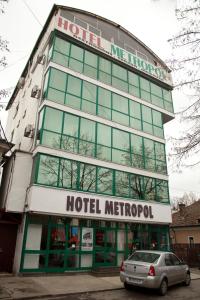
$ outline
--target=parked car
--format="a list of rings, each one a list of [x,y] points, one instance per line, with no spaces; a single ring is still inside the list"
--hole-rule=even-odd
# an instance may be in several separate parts
[[[170,252],[154,251],[138,250],[133,253],[128,259],[122,262],[120,270],[120,278],[123,283],[125,288],[128,289],[132,286],[138,286],[148,288],[158,289],[158,290],[161,295],[165,295],[169,286],[183,282],[187,286],[189,286],[191,280],[189,267],[183,262],[174,254]]]

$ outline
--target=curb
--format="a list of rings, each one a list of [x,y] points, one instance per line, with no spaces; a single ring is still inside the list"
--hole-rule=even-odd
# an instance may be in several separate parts
[[[65,297],[69,295],[77,295],[91,293],[98,293],[106,291],[119,290],[124,289],[124,287],[120,287],[122,288],[111,288],[100,290],[93,290],[78,292],[74,292],[58,294],[48,294],[42,295],[30,296],[19,298],[11,298],[13,297],[4,298],[5,300],[9,299],[16,300],[23,300],[40,299],[44,299],[48,297],[49,298]]]

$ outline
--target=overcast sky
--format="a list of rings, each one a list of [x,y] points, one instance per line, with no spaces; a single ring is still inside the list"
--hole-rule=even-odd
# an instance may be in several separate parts
[[[165,60],[170,57],[171,51],[170,46],[167,41],[178,29],[178,25],[175,16],[175,12],[176,0],[125,0],[121,1],[111,0],[61,0],[56,2],[52,0],[9,0],[8,5],[5,5],[5,14],[0,16],[0,26],[1,30],[0,35],[9,41],[10,54],[8,56],[8,66],[4,69],[0,68],[0,89],[3,88],[15,87],[18,80],[29,57],[31,51],[38,37],[54,3],[82,9],[99,15],[109,19],[119,24],[131,32],[155,52],[161,59]],[[186,169],[180,174],[172,173],[169,167],[170,196],[181,196],[184,192],[188,192],[192,191],[200,197],[200,178],[198,168],[194,169]],[[184,99],[180,94],[174,93],[173,97],[174,101],[175,111],[179,110],[180,104]],[[165,126],[168,137],[174,131],[174,127],[181,126],[176,124],[173,121]],[[5,127],[6,119],[6,112],[0,112],[0,118]]]

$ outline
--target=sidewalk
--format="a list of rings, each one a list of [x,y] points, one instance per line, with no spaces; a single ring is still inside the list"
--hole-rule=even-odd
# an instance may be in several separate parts
[[[95,277],[91,275],[78,273],[80,274],[69,275],[45,276],[33,276],[29,277],[23,276],[6,276],[0,275],[0,299],[8,299],[23,299],[38,298],[56,296],[61,296],[69,294],[81,293],[90,292],[110,290],[123,288],[123,285],[120,281],[119,276],[109,277]],[[192,280],[196,279],[200,279],[200,270],[196,269],[191,269],[192,272],[191,275]]]

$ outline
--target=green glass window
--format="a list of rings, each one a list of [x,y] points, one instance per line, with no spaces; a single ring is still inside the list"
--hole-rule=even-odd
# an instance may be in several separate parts
[[[155,201],[167,203],[169,202],[168,187],[167,181],[129,173],[92,165],[86,163],[78,162],[69,159],[59,158],[43,154],[39,154],[35,157],[33,170],[36,174],[32,176],[32,180],[36,183],[49,186],[53,186],[69,189],[79,190],[105,194],[133,199],[140,199],[148,201]]]
[[[81,118],[80,127],[80,137],[81,139],[95,142],[95,130],[96,126],[95,122],[87,119]]]
[[[126,81],[113,77],[112,78],[112,85],[116,88],[123,91],[128,92],[128,83]]]
[[[140,168],[144,168],[144,164],[143,149],[143,141],[142,137],[135,135],[131,135],[131,151],[132,155],[131,156],[131,162],[133,167]]]
[[[57,63],[70,68],[77,72],[82,73],[89,77],[100,80],[106,84],[111,85],[120,90],[127,92],[136,97],[141,98],[146,101],[152,103],[169,111],[173,112],[173,108],[171,95],[171,91],[166,90],[142,77],[137,75],[123,67],[91,52],[78,46],[57,37],[55,37],[52,43],[53,47],[50,47],[49,54],[50,59]],[[57,101],[62,103],[61,96],[60,94]],[[62,89],[62,83],[61,86]]]
[[[125,81],[127,81],[127,71],[126,69],[119,66],[120,65],[113,64],[112,67],[112,75],[121,79]]]
[[[142,115],[143,121],[147,122],[152,124],[152,118],[151,109],[143,105],[142,106]]]
[[[128,80],[130,84],[135,86],[138,87],[139,85],[139,76],[129,71],[128,72]]]
[[[94,166],[81,163],[80,162],[80,167],[79,184],[79,189],[84,191],[88,191],[95,192],[96,188],[96,167]]]
[[[151,84],[151,93],[160,97],[162,97],[162,91],[161,87],[158,86],[152,83]]]
[[[60,162],[59,175],[59,187],[72,189],[76,189],[77,187],[77,163],[73,161],[63,159],[62,158]]]
[[[97,130],[97,143],[103,145],[110,147],[111,147],[111,127],[104,125],[100,123],[98,123]]]
[[[140,119],[141,119],[141,104],[137,103],[138,102],[132,101],[130,99],[129,103],[130,111],[130,115],[135,118]]]
[[[144,149],[145,161],[145,165],[146,169],[153,171],[155,171],[155,158],[154,147],[154,143],[153,141],[148,139],[144,139]]]
[[[63,113],[62,111],[53,109],[54,108],[46,107],[45,112],[44,129],[47,129],[56,132],[61,132],[62,127],[62,123]]]
[[[97,86],[88,82],[66,74],[67,84],[66,97],[65,95],[65,91],[61,91],[50,87],[47,89],[48,99],[58,102],[63,104],[65,98],[65,104],[73,108],[87,112],[91,114],[98,115],[103,118],[111,120],[117,123],[137,129],[159,137],[163,138],[162,114],[144,105],[142,105],[132,100]],[[54,78],[56,76],[57,69],[53,69]],[[164,101],[167,103],[171,104],[172,103]]]
[[[130,146],[129,137],[129,133],[113,128],[112,139],[112,143],[113,147],[127,151],[129,151],[129,144]]]
[[[56,133],[49,131],[44,130],[42,134],[42,144],[44,145],[58,149],[60,148],[61,136],[61,134]]]
[[[160,202],[166,203],[169,202],[168,185],[169,184],[165,181],[160,180],[156,179],[156,190],[157,200]]]
[[[156,179],[145,177],[144,180],[144,197],[146,200],[155,201],[156,197],[155,180]]]
[[[137,175],[133,174],[130,174],[130,197],[134,199],[145,199],[144,194],[143,181],[144,177],[142,176]]]
[[[48,71],[45,76],[44,84],[43,91],[43,95],[44,99],[46,96],[48,85],[49,81],[48,83],[50,72]]]
[[[163,124],[162,126],[162,114],[160,112],[153,110],[152,109],[153,123],[153,124],[157,126],[162,128]]]
[[[96,99],[97,95],[96,96],[97,90],[97,86],[86,81],[83,81],[83,98],[93,102],[96,103]]]
[[[150,82],[147,80],[141,77],[140,80],[140,85],[141,89],[146,90],[144,91],[150,92]]]
[[[111,108],[111,92],[103,88],[99,87],[98,90],[98,104],[106,107]]]
[[[70,45],[70,43],[64,40],[57,37],[55,39],[55,44],[54,48],[55,47],[54,49],[57,51],[66,55],[69,55]]]
[[[39,167],[38,170],[37,183],[42,184],[54,186],[57,186],[58,175],[59,159],[59,158],[44,155],[40,155]]]
[[[116,196],[129,197],[129,174],[124,172],[119,171],[115,171],[115,194]]]
[[[64,119],[63,133],[67,135],[73,136],[74,137],[78,137],[79,120],[79,116],[78,118],[77,116],[66,113]]]
[[[84,51],[83,49],[75,45],[71,44],[71,51],[70,55],[71,57],[76,59],[80,61],[83,61],[83,57]]]
[[[113,174],[112,170],[104,168],[102,168],[98,167],[97,174],[97,192],[99,193],[111,194],[110,195],[114,192],[112,192],[113,182]]]
[[[68,78],[67,92],[80,97],[81,95],[81,87],[82,81],[79,79],[75,77],[69,75]]]
[[[99,69],[104,72],[110,74],[111,74],[111,63],[110,61],[103,58],[99,57]]]
[[[66,85],[66,81],[67,75],[63,72],[52,68],[51,71],[50,75],[50,79],[49,83],[50,87],[56,88],[56,89],[61,91],[65,91]]]
[[[94,67],[97,68],[98,58],[98,56],[86,50],[85,51],[85,55],[84,62],[89,65]]]
[[[163,89],[163,94],[164,100],[171,102],[172,100],[172,96],[171,91],[166,91],[168,90]]]
[[[113,93],[112,101],[113,109],[117,110],[118,111],[122,112],[128,115],[128,99],[124,97],[117,94]]]

